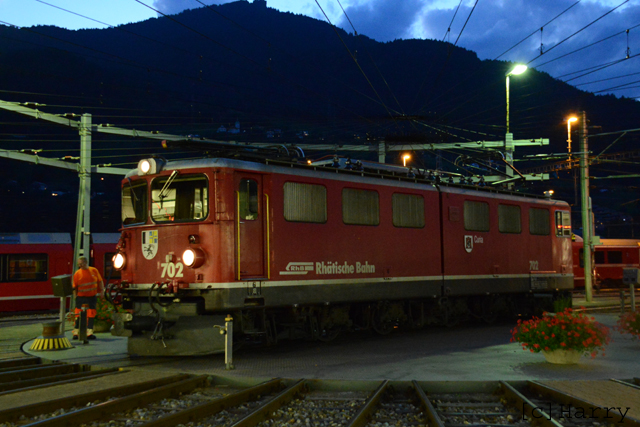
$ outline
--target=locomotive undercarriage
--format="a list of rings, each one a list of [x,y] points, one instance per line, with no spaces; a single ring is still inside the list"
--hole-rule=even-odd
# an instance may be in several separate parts
[[[226,315],[232,315],[234,323],[234,337],[236,344],[249,343],[275,344],[280,340],[295,339],[331,341],[344,332],[369,331],[384,335],[398,328],[417,329],[430,325],[453,326],[464,321],[478,321],[490,323],[502,317],[527,316],[553,310],[555,301],[571,298],[568,291],[555,292],[483,295],[427,298],[422,299],[384,300],[372,302],[331,303],[270,307],[257,307],[247,306],[218,312],[207,310],[204,298],[193,295],[170,295],[142,298],[127,298],[124,306],[134,312],[118,314],[115,330],[118,335],[128,336],[129,353],[135,355],[195,355],[224,353],[224,337],[214,325],[224,325]]]

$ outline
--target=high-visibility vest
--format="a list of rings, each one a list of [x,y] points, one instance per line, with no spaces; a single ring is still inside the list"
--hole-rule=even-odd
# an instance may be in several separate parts
[[[98,292],[98,283],[102,281],[102,277],[96,268],[90,266],[86,269],[81,269],[77,270],[73,277],[73,287],[77,292],[77,296],[86,297],[90,297],[95,296]]]

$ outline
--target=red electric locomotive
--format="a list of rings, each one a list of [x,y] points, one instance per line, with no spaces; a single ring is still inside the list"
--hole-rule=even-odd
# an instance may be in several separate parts
[[[601,244],[594,246],[594,255],[593,264],[595,271],[595,281],[594,285],[597,289],[606,288],[615,288],[623,286],[623,268],[640,268],[640,240],[630,239],[601,239]],[[584,263],[583,240],[580,236],[576,236],[573,246],[573,265],[575,285],[576,290],[584,288]]]
[[[410,169],[380,165],[381,169],[345,167],[345,161],[328,165],[313,165],[269,160],[255,161],[221,158],[166,162],[156,159],[143,160],[122,182],[123,229],[114,266],[121,269],[122,285],[109,291],[120,295],[128,313],[119,314],[115,334],[129,336],[129,353],[147,355],[179,355],[223,352],[223,338],[213,326],[222,325],[227,314],[234,318],[234,337],[241,340],[259,337],[271,343],[286,336],[330,340],[343,330],[365,328],[388,334],[398,324],[420,326],[429,323],[450,324],[465,316],[491,321],[499,311],[516,307],[518,313],[542,306],[552,308],[554,298],[566,298],[573,286],[570,219],[570,208],[565,202],[474,186],[447,184],[431,176],[416,177]]]
[[[60,305],[60,298],[53,296],[51,277],[72,273],[74,268],[72,239],[68,233],[5,233],[0,235],[0,312],[30,312],[54,310],[58,310]],[[93,241],[91,250],[92,264],[102,272],[111,261],[115,252],[115,247],[119,237],[118,233],[97,233],[92,236]],[[120,278],[117,273],[113,278]]]

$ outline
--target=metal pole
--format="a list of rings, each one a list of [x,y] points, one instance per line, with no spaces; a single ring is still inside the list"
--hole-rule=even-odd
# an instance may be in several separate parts
[[[509,112],[509,75],[507,75],[506,78],[506,133],[508,134],[510,133]]]
[[[225,360],[226,370],[231,370],[236,368],[233,365],[233,318],[230,314],[225,319],[225,328],[226,332],[225,339]]]
[[[74,251],[74,259],[72,265],[72,275],[75,271],[75,267],[78,257],[82,256],[89,257],[90,238],[89,233],[90,227],[90,208],[91,180],[91,114],[84,114],[81,119],[81,123],[79,128],[80,140],[80,161],[78,173],[79,177],[79,192],[76,223],[76,227]]]
[[[584,266],[585,282],[585,295],[587,303],[592,301],[592,259],[592,235],[591,219],[589,201],[589,175],[588,152],[588,146],[586,112],[582,112],[580,131],[580,143],[581,147],[580,154],[580,161],[579,165],[580,169],[581,197],[582,219],[583,241]]]
[[[378,144],[378,158],[379,158],[378,162],[383,164],[386,163],[386,144],[383,142],[382,142]]]

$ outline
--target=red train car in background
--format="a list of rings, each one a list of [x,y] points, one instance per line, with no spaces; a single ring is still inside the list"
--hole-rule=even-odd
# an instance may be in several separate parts
[[[73,262],[73,246],[70,234],[66,233],[5,233],[0,235],[0,313],[9,312],[43,311],[59,309],[60,299],[52,294],[51,277],[72,273],[75,266]],[[92,234],[93,242],[91,251],[92,257],[92,263],[103,275],[106,267],[110,267],[111,261],[119,235],[118,233]]]
[[[601,239],[601,244],[594,247],[594,264],[596,281],[594,285],[597,289],[602,288],[622,287],[623,268],[640,268],[640,240],[636,239]],[[576,290],[584,288],[584,262],[583,239],[577,235],[573,243],[573,267],[575,286]]]

